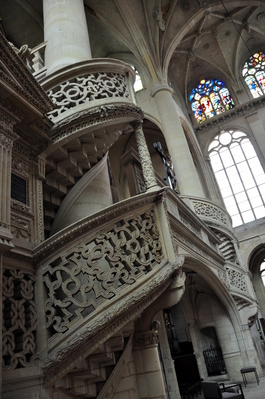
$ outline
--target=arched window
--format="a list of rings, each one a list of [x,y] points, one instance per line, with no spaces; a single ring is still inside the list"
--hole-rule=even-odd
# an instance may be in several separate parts
[[[263,283],[264,287],[265,285],[265,259],[264,259],[261,264],[260,267],[260,273]]]
[[[248,61],[244,65],[242,72],[242,74],[248,86],[253,97],[256,98],[265,94],[265,55],[263,52],[259,52],[250,57]]]
[[[143,85],[141,77],[137,69],[134,65],[132,65],[130,66],[134,69],[136,77],[134,85],[134,90],[135,92],[139,91],[143,89]]]
[[[225,86],[224,82],[220,80],[216,79],[202,79],[192,90],[189,98],[191,105],[192,110],[196,119],[198,123],[205,121],[207,119],[224,112],[234,107],[234,103],[228,90]]]
[[[221,131],[214,139],[211,143],[208,149],[212,168],[214,172],[225,204],[228,212],[231,215],[234,227],[265,217],[265,174],[257,156],[255,150],[246,134],[240,131],[233,130]]]

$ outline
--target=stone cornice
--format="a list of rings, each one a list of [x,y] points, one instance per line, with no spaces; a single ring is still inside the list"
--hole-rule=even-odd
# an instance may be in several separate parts
[[[193,127],[196,134],[209,130],[216,127],[220,129],[221,125],[232,120],[242,116],[246,117],[254,113],[259,109],[265,106],[265,95],[258,98],[253,99],[246,103],[236,106],[232,109],[212,118],[208,119],[204,122]]]
[[[33,76],[26,66],[12,48],[0,31],[0,65],[2,65],[2,69],[0,77],[5,84],[9,86],[19,94],[23,96],[31,105],[33,104],[39,110],[45,113],[54,108],[51,101],[46,94],[40,85],[38,84]],[[6,75],[8,70],[12,71],[11,72],[10,76]]]

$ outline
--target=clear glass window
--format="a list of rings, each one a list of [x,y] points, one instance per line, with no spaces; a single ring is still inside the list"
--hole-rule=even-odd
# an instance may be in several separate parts
[[[227,210],[231,216],[234,227],[265,217],[265,174],[253,146],[245,133],[239,131],[232,130],[220,132],[213,140],[208,148],[211,164]]]

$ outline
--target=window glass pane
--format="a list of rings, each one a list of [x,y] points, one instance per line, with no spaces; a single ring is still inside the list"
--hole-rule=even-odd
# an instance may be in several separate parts
[[[243,212],[241,213],[244,223],[248,223],[256,219],[255,218],[255,217],[252,211],[250,209],[249,211]]]
[[[222,189],[221,188],[221,192],[224,199],[225,198],[232,195],[233,194],[231,188],[229,187],[227,187]]]
[[[241,216],[239,214],[232,217],[233,224],[233,227],[236,227],[242,225],[243,223]]]
[[[216,153],[212,153],[214,154],[210,156],[211,162],[214,172],[216,172],[223,169],[223,166],[220,160],[220,158],[219,154],[215,152]]]
[[[263,202],[260,196],[250,199],[250,202],[253,208],[256,208],[263,205]]]
[[[245,189],[249,189],[256,186],[256,184],[253,178],[252,178],[245,180],[244,178],[243,183],[243,184],[245,188]]]
[[[238,204],[240,211],[243,212],[251,209],[250,204],[248,201],[244,201],[244,202]]]
[[[223,151],[220,150],[220,154],[223,164],[225,168],[230,166],[235,164],[234,163],[234,162],[231,155],[229,150],[227,149],[226,149]]]
[[[261,174],[263,175],[259,175],[255,177],[256,181],[258,185],[265,183],[265,174]]]
[[[241,145],[245,155],[246,159],[250,159],[254,157],[256,157],[256,153],[252,145],[249,141],[245,139],[241,141]]]
[[[254,212],[257,219],[265,217],[265,206],[260,206],[262,207],[254,208]]]
[[[259,192],[257,188],[255,186],[254,188],[247,190],[247,194],[250,199],[252,199],[259,196]]]
[[[242,202],[247,201],[247,197],[245,192],[241,192],[241,193],[235,195],[235,196],[237,203],[241,203]]]
[[[241,148],[238,143],[232,143],[230,147],[230,150],[234,159],[234,160],[236,163],[241,162],[245,160],[245,157],[243,152]]]
[[[237,184],[233,184],[232,188],[234,193],[234,194],[239,193],[243,191],[244,191],[244,187],[242,183],[241,182]]]

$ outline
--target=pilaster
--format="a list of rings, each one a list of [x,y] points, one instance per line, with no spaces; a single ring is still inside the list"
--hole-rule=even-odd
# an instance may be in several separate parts
[[[18,137],[13,131],[13,122],[7,117],[4,114],[0,113],[0,251],[5,252],[9,250],[13,247],[12,240],[13,237],[10,230],[10,212],[11,190],[11,174],[12,152],[13,143]]]

